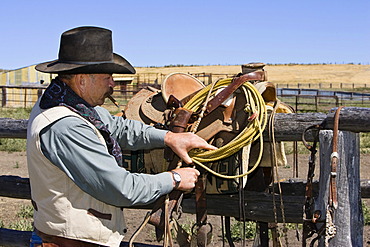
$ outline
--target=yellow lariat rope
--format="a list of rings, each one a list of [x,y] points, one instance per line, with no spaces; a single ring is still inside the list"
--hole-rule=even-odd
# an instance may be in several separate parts
[[[214,175],[226,179],[234,179],[246,176],[256,169],[262,157],[263,149],[263,136],[262,134],[266,126],[267,120],[267,112],[265,103],[261,95],[251,83],[246,82],[240,87],[246,98],[246,104],[244,110],[246,113],[250,113],[252,117],[246,127],[230,142],[216,150],[194,150],[189,153],[194,163],[200,166]],[[251,169],[244,173],[239,175],[228,176],[216,172],[202,163],[214,162],[218,160],[226,158],[234,154],[247,145],[260,138],[260,151],[259,156],[255,164]],[[229,78],[218,81],[215,85],[209,85],[197,93],[183,108],[196,112],[203,106],[208,94],[214,97],[218,90],[224,88],[232,82],[232,78]]]

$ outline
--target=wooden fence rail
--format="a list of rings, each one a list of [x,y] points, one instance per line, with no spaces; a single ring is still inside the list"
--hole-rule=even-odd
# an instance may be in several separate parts
[[[277,114],[275,118],[275,136],[277,141],[300,141],[306,128],[313,125],[320,125],[325,129],[333,129],[335,108],[327,114],[322,113],[290,114]],[[305,181],[289,181],[282,184],[282,199],[284,203],[285,211],[285,218],[282,217],[281,212],[277,212],[277,222],[303,223],[303,207],[305,198],[304,195]],[[272,201],[274,196],[277,205],[280,205],[280,196],[269,193],[254,192],[246,191],[244,198],[245,211],[247,219],[264,222],[275,222],[274,210]],[[346,107],[340,113],[339,129],[346,132],[370,132],[370,108]],[[207,210],[209,214],[235,217],[239,218],[239,211],[240,199],[237,194],[234,195],[207,195]],[[22,178],[11,176],[0,176],[0,196],[28,199],[30,198],[30,190],[28,178]],[[27,126],[27,120],[17,120],[6,118],[8,119],[0,119],[0,138],[26,138]],[[358,175],[350,179],[353,183],[356,193],[361,191],[360,197],[368,198],[370,194],[369,181],[364,181],[361,185]],[[23,234],[25,239],[29,237],[28,233],[8,231],[5,229],[0,229],[0,246],[5,239],[15,239],[17,234]],[[189,196],[183,201],[183,211],[189,213],[195,213],[195,197]],[[352,220],[347,222],[338,226],[343,233],[348,227],[351,232],[356,232],[351,228]],[[350,238],[358,240],[362,235],[362,230]],[[358,146],[350,145],[357,150],[351,150],[351,154],[355,154],[359,156]],[[349,205],[354,202],[342,200],[345,206],[348,205],[348,211],[353,209]],[[306,133],[305,137],[308,141],[312,141],[313,137],[312,133]],[[358,219],[359,215],[352,217],[355,211],[345,212],[351,215],[351,220]],[[346,241],[345,236],[338,236],[339,242]],[[11,246],[26,246],[24,242],[19,245],[8,245]],[[343,148],[343,155],[346,156],[347,149]],[[264,133],[265,140],[268,140],[268,135]],[[359,136],[354,135],[354,143]],[[355,163],[349,166],[359,166],[359,164]],[[318,189],[316,188],[315,196],[317,196]],[[355,246],[359,246],[357,241]],[[346,180],[350,178],[341,178]],[[331,155],[326,151],[327,155]]]
[[[322,124],[323,129],[331,129],[333,128],[335,108],[330,110],[328,114],[322,113],[300,113],[284,114],[280,113],[276,114],[274,127],[276,141],[302,141],[302,134],[308,126]],[[356,132],[370,132],[370,108],[352,107],[346,107],[341,110],[339,128],[340,130]],[[0,138],[26,138],[28,120],[20,119],[0,118]],[[313,140],[312,134],[311,136],[308,132],[305,138],[309,141]],[[268,136],[265,130],[264,137],[267,142],[268,140]]]
[[[282,189],[283,199],[286,211],[288,212],[285,216],[287,222],[294,223],[302,223],[302,210],[304,202],[304,195],[306,182],[297,178],[279,183]],[[274,222],[273,206],[272,201],[273,196],[269,193],[248,191],[245,191],[246,217],[251,220],[267,222]],[[233,195],[207,195],[207,200],[208,204],[207,210],[209,214],[235,217],[239,217],[239,199],[238,195],[231,194]],[[16,176],[0,176],[0,185],[1,183],[0,194],[1,197],[6,197],[22,199],[31,199],[29,179]],[[192,195],[184,198],[183,211],[186,213],[195,213],[195,199]],[[361,181],[361,198],[370,198],[370,180]],[[314,192],[314,196],[318,196],[318,182],[315,182],[313,188]],[[153,205],[147,205],[145,206],[135,207],[133,208],[147,209],[151,209]],[[281,214],[278,214],[278,222],[282,222],[282,218]],[[275,200],[280,201],[279,195],[275,195]],[[277,187],[274,191],[278,191]],[[221,202],[229,202],[226,204]],[[223,205],[223,207],[219,207],[219,205]]]

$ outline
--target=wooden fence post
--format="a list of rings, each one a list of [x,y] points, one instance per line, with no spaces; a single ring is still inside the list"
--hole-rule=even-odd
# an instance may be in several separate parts
[[[43,90],[42,89],[38,89],[37,92],[37,99],[38,99],[42,96],[43,92]]]
[[[7,100],[6,87],[2,87],[2,107],[5,107],[6,105]]]
[[[24,108],[26,108],[27,104],[27,88],[24,88]]]
[[[206,85],[208,85],[212,84],[212,73],[209,73],[208,78],[208,84]]]
[[[336,182],[337,189],[338,207],[334,213],[334,223],[336,227],[336,235],[329,242],[329,246],[343,246],[350,247],[363,245],[363,219],[361,199],[360,172],[359,134],[347,131],[339,131],[338,136],[338,160]],[[332,139],[333,135],[333,131],[329,130],[320,131],[320,166],[319,195],[317,199],[316,208],[322,211],[322,218],[325,218],[326,208],[328,202],[329,184],[331,169]],[[320,241],[319,246],[324,246],[325,242],[323,238]]]
[[[295,95],[295,112],[298,112],[298,106],[299,102],[298,104],[299,99],[299,95]]]

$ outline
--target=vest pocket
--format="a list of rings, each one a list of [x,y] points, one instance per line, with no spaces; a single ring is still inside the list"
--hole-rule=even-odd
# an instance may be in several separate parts
[[[108,214],[102,213],[94,209],[90,208],[87,211],[88,214],[91,215],[95,216],[95,217],[107,220],[111,220],[112,216],[112,214]]]

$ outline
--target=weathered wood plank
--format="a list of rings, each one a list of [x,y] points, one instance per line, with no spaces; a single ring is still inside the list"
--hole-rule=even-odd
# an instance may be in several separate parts
[[[0,246],[7,247],[29,247],[30,245],[30,240],[32,233],[31,231],[20,231],[3,228],[0,228]],[[135,242],[134,245],[136,247],[159,247],[159,245],[154,245],[138,243]],[[130,243],[126,242],[122,242],[120,246],[121,247],[128,247]]]
[[[358,132],[370,132],[370,108],[356,107],[345,107],[340,110],[339,125],[339,130],[345,131]],[[337,108],[332,108],[329,112],[326,119],[325,129],[333,129],[334,117],[335,112]]]
[[[23,178],[16,176],[6,176],[2,175],[4,176],[0,176],[0,196],[15,198],[22,199],[31,199],[31,192],[30,187],[29,178]]]
[[[308,113],[286,114],[280,113],[275,116],[275,136],[277,141],[300,141],[302,138],[302,134],[307,127],[314,125],[323,123],[324,129],[333,129],[333,124],[334,112],[336,108],[333,108],[328,114],[322,113]],[[350,107],[346,107],[341,110],[339,128],[342,130],[356,132],[370,132],[370,108]],[[28,120],[18,119],[0,118],[0,138],[26,138],[27,126]],[[307,141],[312,141],[312,135],[309,132],[306,136]],[[265,131],[264,136],[265,140],[268,141],[267,131]]]
[[[255,192],[245,192],[246,217],[251,220],[256,220],[268,222],[273,222],[274,218],[272,204],[272,195],[267,193]],[[207,209],[209,214],[229,216],[239,218],[239,200],[238,195],[207,195]],[[29,180],[25,178],[21,178],[13,176],[0,176],[0,184],[2,185],[0,189],[0,196],[24,199],[30,199],[30,191]],[[286,210],[286,221],[293,223],[302,221],[303,191],[302,191],[301,195],[293,195],[285,196],[283,200]],[[183,211],[189,213],[195,213],[195,200],[194,196],[189,198],[185,198],[183,204]],[[148,209],[152,208],[152,205],[151,205],[135,207],[133,208]],[[275,198],[279,208],[279,196],[276,195]],[[281,214],[278,213],[279,220],[281,220]]]
[[[276,114],[275,121],[275,136],[278,141],[298,141],[302,140],[302,134],[306,128],[313,125],[322,124],[324,129],[333,129],[334,118],[335,110],[338,108],[332,108],[328,114],[320,113],[308,113],[286,114]],[[339,129],[344,131],[359,132],[370,132],[370,108],[352,107],[343,107],[340,113]],[[307,141],[312,141],[313,139],[312,133],[307,133],[305,137]]]
[[[247,220],[251,220],[263,222],[275,222],[275,217],[273,207],[273,195],[268,193],[245,191],[245,201],[241,204],[245,206],[245,217]],[[239,195],[207,195],[206,199],[207,201],[207,213],[210,215],[220,215],[240,218],[239,211]],[[283,196],[283,203],[285,210],[285,221],[291,223],[302,223],[303,208],[304,200],[304,196]],[[184,213],[195,213],[195,200],[193,197],[188,199],[184,199],[182,206]],[[283,222],[283,220],[280,208],[280,195],[275,195],[278,222]]]
[[[16,176],[2,175],[0,178],[0,184],[2,185],[0,188],[0,196],[7,197],[22,199],[30,199],[30,187],[28,178],[23,178]],[[304,196],[305,188],[306,184],[304,180],[291,179],[280,183],[283,195],[290,196]],[[370,198],[370,180],[361,180],[361,198]],[[317,180],[313,184],[313,189],[314,197],[318,196],[319,185]],[[275,192],[278,192],[278,188],[275,183]]]
[[[27,134],[27,126],[28,120],[22,119],[1,118],[0,118],[0,138],[20,138],[25,139]]]
[[[338,206],[334,209],[333,222],[336,227],[336,235],[329,242],[329,246],[362,246],[363,242],[363,223],[361,202],[360,179],[360,168],[359,137],[356,133],[345,131],[339,131],[338,136],[338,159],[335,177],[336,181],[336,191]],[[316,209],[321,210],[324,219],[325,217],[330,191],[329,187],[331,174],[331,161],[332,147],[333,131],[330,130],[320,131],[320,189],[317,201]],[[324,239],[320,239],[319,246],[326,246]]]
[[[300,222],[302,221],[302,208],[304,200],[305,182],[293,180],[281,183],[282,191],[284,196],[283,201],[285,207],[286,221],[291,223]],[[269,222],[274,222],[272,198],[272,194],[257,192],[247,192],[245,194],[245,203],[246,218],[252,220],[264,221]],[[239,199],[237,194],[235,195],[207,195],[207,209],[209,214],[230,216],[239,218]],[[30,188],[28,178],[22,178],[14,176],[0,176],[0,196],[24,199],[30,199]],[[183,206],[184,212],[191,213],[195,213],[195,199],[191,197],[184,199]],[[363,181],[362,192],[363,198],[370,198],[370,181]],[[314,183],[314,194],[317,195],[318,193],[317,183]],[[142,206],[135,208],[146,209],[150,209],[152,205]],[[280,205],[280,200],[279,196],[275,196],[277,203],[278,209]],[[278,212],[279,221],[282,222],[281,213]]]
[[[28,231],[18,231],[4,228],[0,228],[0,246],[11,247],[25,247],[30,246],[30,240],[32,232]]]
[[[302,135],[306,128],[313,125],[318,125],[322,123],[326,119],[327,115],[323,113],[305,113],[289,114],[285,114],[279,113],[281,114],[276,114],[275,118],[274,129],[275,130],[274,134],[277,141],[302,141]],[[307,133],[305,137],[307,141],[312,141],[313,137],[311,133]],[[265,129],[264,136],[264,140],[268,141],[269,139]]]

